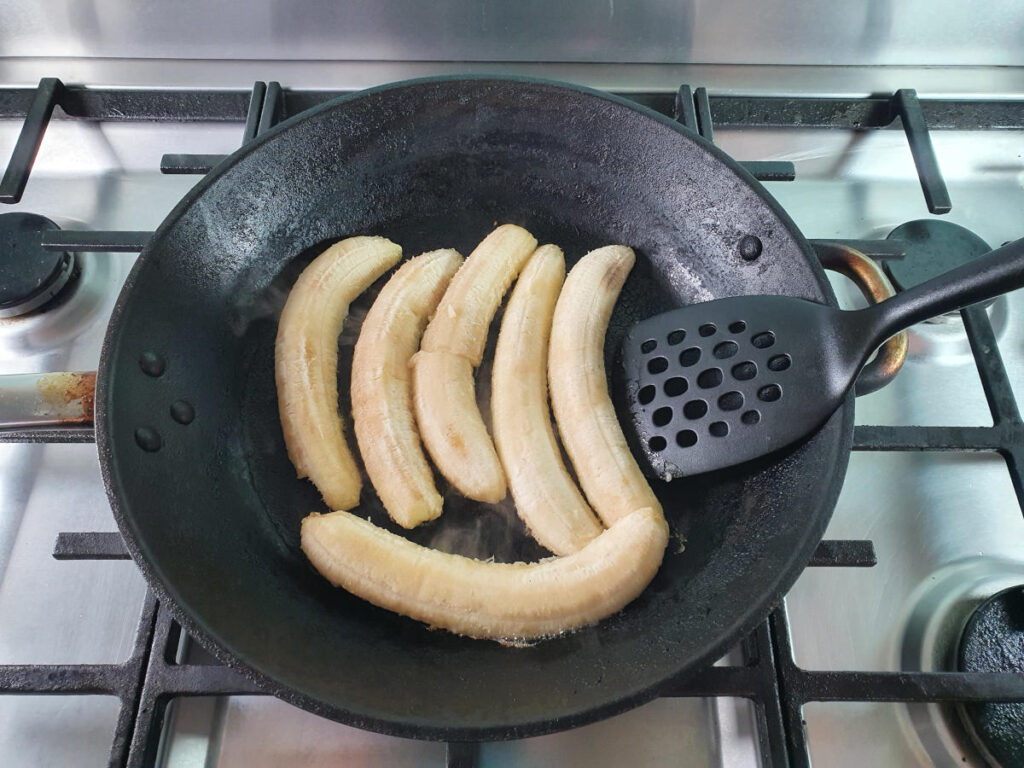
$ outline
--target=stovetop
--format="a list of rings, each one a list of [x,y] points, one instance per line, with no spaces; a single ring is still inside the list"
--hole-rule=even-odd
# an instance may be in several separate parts
[[[325,721],[258,692],[180,635],[166,608],[156,605],[116,536],[76,535],[115,530],[92,444],[0,441],[0,666],[0,701],[0,764],[7,766],[123,764],[180,766],[345,765],[671,765],[744,766],[816,763],[832,766],[983,765],[953,706],[928,701],[992,697],[1024,700],[1024,678],[914,675],[946,668],[964,622],[982,599],[1024,581],[1024,522],[1021,509],[1024,436],[1016,403],[1024,399],[1024,293],[913,328],[907,363],[891,386],[857,400],[856,450],[824,545],[779,609],[741,648],[695,679],[668,683],[661,698],[624,715],[568,732],[492,745],[447,745],[392,738]],[[45,214],[69,233],[93,232],[99,245],[80,242],[75,292],[57,311],[0,322],[0,374],[95,369],[107,318],[134,253],[91,252],[121,231],[123,244],[139,246],[198,177],[180,172],[202,169],[239,145],[251,94],[217,95],[186,122],[132,121],[131,116],[52,121],[20,202],[4,209]],[[695,128],[708,127],[705,112],[715,118],[714,142],[741,161],[773,162],[758,171],[785,175],[792,162],[796,181],[765,183],[810,239],[880,239],[905,221],[931,217],[904,131],[850,129],[878,118],[888,99],[772,102],[778,113],[749,118],[765,101],[708,92],[680,91]],[[942,217],[971,229],[993,247],[1024,234],[1024,102],[1009,97],[983,104],[924,102],[923,116],[950,123],[930,134],[953,209]],[[257,100],[278,105],[262,126],[330,94],[284,90],[270,83]],[[99,105],[80,93],[68,110],[152,109],[154,94],[131,90]],[[676,90],[639,84],[623,89],[666,113],[678,109]],[[35,94],[32,90],[0,89],[0,115],[24,115]],[[21,119],[0,122],[0,157],[10,157],[21,129]],[[844,306],[859,306],[856,289],[838,276],[833,282]],[[249,134],[262,128],[258,115],[251,115]]]

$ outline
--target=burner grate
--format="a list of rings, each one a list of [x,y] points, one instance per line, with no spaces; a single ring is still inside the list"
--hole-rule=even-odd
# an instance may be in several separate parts
[[[742,664],[711,667],[694,676],[667,682],[659,694],[668,697],[741,697],[753,701],[761,759],[767,767],[811,764],[802,713],[805,703],[831,701],[888,702],[983,702],[1024,701],[1024,675],[1014,673],[810,671],[796,665],[788,617],[782,605],[741,644]],[[676,119],[713,140],[712,116],[719,126],[836,128],[858,130],[891,128],[898,116],[916,164],[927,204],[933,213],[947,213],[951,204],[930,141],[928,128],[969,130],[1024,127],[1022,101],[919,100],[913,90],[901,90],[889,97],[846,99],[711,95],[683,84],[677,91],[623,94]],[[121,704],[110,753],[111,766],[142,766],[154,763],[168,703],[178,696],[262,695],[247,679],[226,666],[177,663],[175,659],[182,631],[169,610],[150,593],[145,600],[132,656],[124,663],[79,665],[0,665],[0,694],[39,693],[69,695],[104,694],[117,696]],[[34,89],[0,88],[0,118],[23,118],[22,131],[0,186],[0,202],[17,203],[29,179],[32,164],[55,106],[63,117],[83,120],[244,121],[243,144],[281,120],[342,94],[338,91],[288,91],[275,82],[255,84],[251,91],[89,89],[46,78]],[[995,451],[1004,457],[1017,497],[1024,511],[1024,427],[987,313],[976,305],[961,312],[993,420],[991,427],[857,426],[854,450],[871,451]],[[64,231],[46,232],[42,243],[48,250],[141,252],[152,233]],[[52,555],[61,560],[129,559],[118,533],[68,532],[59,534]],[[827,540],[820,543],[809,565],[821,567],[871,567],[877,562],[871,540]],[[93,442],[90,428],[36,428],[0,432],[0,442]],[[206,174],[223,157],[218,155],[165,155],[160,163],[162,173]],[[793,164],[755,161],[743,164],[756,178],[766,181],[794,180]],[[447,766],[468,768],[479,763],[478,744],[448,743]],[[898,241],[841,241],[878,259],[903,256]]]
[[[121,705],[110,756],[110,765],[137,768],[154,764],[168,704],[176,697],[192,696],[267,695],[242,676],[226,666],[174,662],[182,631],[169,610],[150,593],[146,598],[138,628],[134,651],[128,660],[119,664],[59,665],[0,665],[0,693],[107,694],[119,697]],[[710,667],[696,676],[668,682],[660,695],[675,697],[742,697],[754,701],[761,753],[770,757],[769,766],[788,765],[787,731],[779,686],[781,669],[776,662],[775,639],[770,622],[765,622],[742,644],[743,665]],[[61,560],[130,559],[118,532],[65,532],[58,535],[52,556]],[[870,567],[877,561],[870,540],[827,540],[820,543],[811,562],[811,566]],[[448,766],[475,766],[478,745],[454,742],[447,745]],[[810,687],[810,695],[827,686]],[[793,667],[797,672],[814,677],[822,673],[806,673]]]

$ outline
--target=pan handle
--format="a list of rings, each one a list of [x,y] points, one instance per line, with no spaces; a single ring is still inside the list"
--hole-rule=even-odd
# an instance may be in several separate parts
[[[64,372],[56,373],[0,375],[0,430],[33,427],[80,427],[93,425],[96,378],[96,372]]]
[[[824,268],[843,274],[854,282],[868,301],[877,304],[896,295],[895,289],[879,265],[863,253],[844,244],[819,240],[815,245],[815,250]],[[908,335],[905,330],[888,339],[880,348],[876,355],[862,370],[856,382],[855,393],[859,396],[875,392],[891,382],[904,364],[908,350]]]

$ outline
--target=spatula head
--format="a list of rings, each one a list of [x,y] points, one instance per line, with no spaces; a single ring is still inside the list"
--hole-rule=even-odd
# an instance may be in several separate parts
[[[842,335],[849,332],[838,316],[846,314],[824,305],[790,297],[750,296],[716,300],[667,312],[636,324],[625,337],[622,352],[629,417],[626,431],[646,473],[667,479],[729,467],[770,453],[812,433],[836,410],[857,371],[843,352],[850,347]]]

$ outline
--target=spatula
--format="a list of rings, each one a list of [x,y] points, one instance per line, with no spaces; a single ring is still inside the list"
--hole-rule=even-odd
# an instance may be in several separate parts
[[[629,415],[626,427],[646,473],[668,479],[725,468],[760,457],[805,438],[823,424],[841,404],[873,350],[891,336],[916,323],[1024,286],[1024,242],[1022,238],[883,302],[861,310],[845,311],[799,298],[757,295],[720,299],[676,309],[639,322],[627,333],[622,350]]]

